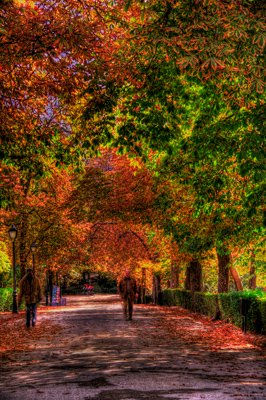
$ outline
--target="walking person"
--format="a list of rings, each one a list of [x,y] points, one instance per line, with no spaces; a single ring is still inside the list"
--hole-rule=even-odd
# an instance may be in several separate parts
[[[130,270],[126,270],[124,276],[120,281],[118,286],[118,290],[120,295],[123,302],[123,306],[124,314],[126,320],[132,320],[133,309],[133,305],[135,300],[137,290],[135,278],[131,277]]]
[[[23,298],[25,298],[26,308],[26,326],[28,329],[32,323],[33,328],[36,324],[37,312],[37,305],[41,300],[41,288],[39,279],[35,275],[32,269],[28,269],[27,272],[21,280],[19,285],[20,290],[18,300],[19,307]]]

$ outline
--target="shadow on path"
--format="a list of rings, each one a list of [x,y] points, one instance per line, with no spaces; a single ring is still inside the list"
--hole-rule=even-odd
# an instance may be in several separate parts
[[[72,296],[68,298],[68,306],[65,310],[40,314],[41,319],[56,319],[63,327],[62,333],[47,341],[36,342],[36,349],[26,352],[19,352],[12,354],[12,359],[2,363],[0,385],[1,400],[63,399],[102,400],[120,400],[207,399],[227,400],[232,399],[247,399],[262,400],[266,393],[262,383],[265,376],[265,363],[254,349],[214,352],[209,351],[196,344],[186,343],[178,336],[173,338],[164,326],[158,327],[157,323],[160,318],[160,312],[152,307],[140,306],[135,307],[134,321],[130,322],[124,321],[120,302],[116,295],[96,295],[94,296]]]

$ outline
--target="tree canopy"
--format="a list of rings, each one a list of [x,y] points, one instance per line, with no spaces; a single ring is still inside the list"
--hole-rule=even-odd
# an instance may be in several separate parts
[[[264,127],[263,56],[265,41],[264,3],[258,0],[225,1],[217,0],[175,0],[83,1],[46,0],[34,1],[13,0],[0,2],[0,123],[0,241],[6,241],[6,227],[15,222],[19,230],[18,245],[19,265],[23,273],[30,260],[30,245],[37,242],[41,270],[55,269],[64,271],[69,268],[88,265],[109,270],[117,277],[126,263],[134,264],[140,275],[144,264],[157,274],[163,273],[166,281],[176,268],[190,263],[190,269],[200,270],[202,264],[217,253],[219,276],[228,275],[228,266],[236,248],[247,255],[254,248],[261,258],[263,230]],[[8,251],[5,246],[3,258],[6,270]],[[223,290],[227,291],[229,282],[225,279]]]

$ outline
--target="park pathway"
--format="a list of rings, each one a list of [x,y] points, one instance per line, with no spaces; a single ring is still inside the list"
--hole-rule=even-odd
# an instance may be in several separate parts
[[[163,310],[157,307],[138,305],[135,310],[134,320],[130,322],[124,321],[118,297],[114,295],[97,295],[89,297],[81,296],[67,298],[69,307],[40,313],[38,323],[52,320],[63,328],[50,339],[41,339],[33,349],[22,352],[16,352],[2,359],[0,374],[0,400],[7,400],[168,400],[172,399],[185,400],[229,400],[233,399],[254,400],[266,400],[266,391],[262,381],[265,376],[265,366],[260,352],[253,348],[241,350],[233,349],[213,351],[199,344],[186,342],[178,335],[171,335],[161,322]]]

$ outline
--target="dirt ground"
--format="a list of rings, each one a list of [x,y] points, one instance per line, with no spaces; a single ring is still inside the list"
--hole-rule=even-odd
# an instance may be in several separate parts
[[[266,390],[264,385],[266,374],[265,361],[261,349],[256,346],[256,335],[245,335],[231,325],[223,323],[215,323],[203,317],[198,317],[177,307],[170,308],[140,305],[135,306],[133,321],[124,321],[121,305],[116,295],[95,295],[93,296],[71,296],[67,298],[67,307],[40,309],[37,326],[29,331],[25,329],[23,315],[18,315],[14,323],[14,315],[0,315],[0,335],[11,320],[15,327],[11,336],[3,336],[0,345],[1,362],[0,377],[0,400],[62,400],[165,400],[169,399],[190,400],[227,400],[234,399],[261,400],[266,399]]]

